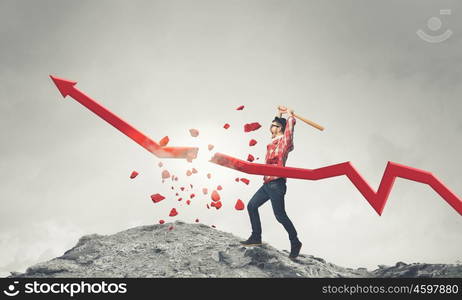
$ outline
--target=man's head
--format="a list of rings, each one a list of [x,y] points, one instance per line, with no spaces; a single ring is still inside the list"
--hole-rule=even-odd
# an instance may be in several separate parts
[[[281,117],[275,117],[271,124],[270,130],[273,138],[279,135],[282,135],[284,132],[286,125],[286,119]]]

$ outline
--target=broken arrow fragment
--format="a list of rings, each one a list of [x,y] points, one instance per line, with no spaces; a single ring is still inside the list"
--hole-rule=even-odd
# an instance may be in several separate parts
[[[236,202],[235,207],[236,210],[243,210],[244,208],[244,204],[242,200],[238,199]]]
[[[131,179],[134,179],[139,173],[135,171],[133,171],[130,176]]]
[[[170,174],[168,170],[163,170],[162,173],[162,179],[170,178]]]
[[[175,208],[172,208],[169,214],[170,218],[171,217],[178,215],[178,213]]]
[[[189,131],[191,136],[193,137],[197,137],[199,135],[199,131],[196,129],[190,129]]]
[[[255,123],[249,123],[244,125],[244,131],[247,132],[258,130],[261,126],[258,122],[253,122]]]
[[[211,206],[216,208],[217,210],[221,208],[222,206],[222,205],[221,201],[217,201],[215,202],[211,202],[210,206],[211,204]]]
[[[161,201],[165,199],[165,197],[160,194],[156,193],[156,194],[151,195],[151,198],[154,203],[160,202]]]
[[[248,179],[244,178],[240,178],[240,181],[246,184],[247,185],[248,185],[250,181]]]
[[[211,199],[216,202],[217,201],[221,200],[220,199],[220,196],[218,192],[215,190],[214,190],[211,195]]]
[[[163,137],[159,142],[159,144],[162,148],[163,147],[167,145],[169,141],[169,137],[167,136]]]

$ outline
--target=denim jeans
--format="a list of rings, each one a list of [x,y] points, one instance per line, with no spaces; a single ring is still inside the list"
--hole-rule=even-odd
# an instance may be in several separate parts
[[[285,212],[284,198],[286,191],[286,182],[285,178],[279,178],[263,184],[247,204],[247,208],[249,215],[252,228],[252,236],[258,239],[261,239],[262,230],[258,208],[268,200],[271,199],[271,203],[275,217],[284,227],[288,234],[291,243],[296,243],[299,241],[297,237],[297,232],[293,224]]]

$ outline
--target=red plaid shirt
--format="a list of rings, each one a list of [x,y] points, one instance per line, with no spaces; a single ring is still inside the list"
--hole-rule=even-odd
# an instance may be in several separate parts
[[[277,137],[273,139],[271,143],[267,145],[267,151],[265,160],[267,165],[269,164],[281,166],[285,166],[286,161],[288,156],[288,153],[294,149],[293,142],[293,137],[294,127],[296,120],[294,116],[289,116],[287,119],[286,127],[283,135]],[[280,177],[272,176],[266,176],[266,174],[263,178],[264,184]]]

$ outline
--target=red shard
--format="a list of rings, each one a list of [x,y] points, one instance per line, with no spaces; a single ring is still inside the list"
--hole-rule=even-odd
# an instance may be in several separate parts
[[[216,208],[217,210],[221,208],[222,206],[222,205],[221,201],[216,201],[218,202],[211,202],[210,206],[211,204],[211,206]]]
[[[215,225],[211,225],[212,228],[216,228],[216,226]]]
[[[195,197],[195,194],[193,192],[190,196],[191,199]]]
[[[182,200],[181,196],[179,199],[178,197],[178,201],[182,201]]]
[[[196,129],[190,129],[189,131],[192,137],[197,137],[199,135],[199,131]]]
[[[208,150],[211,151],[214,147],[214,145],[210,144],[208,146]]]
[[[165,179],[170,177],[170,174],[168,170],[163,170],[162,173],[162,179]]]
[[[217,190],[222,190],[222,186],[220,185],[218,185],[217,188]]]
[[[215,190],[214,190],[211,195],[211,199],[216,202],[217,201],[221,200],[220,199],[220,196],[218,192]]]
[[[253,146],[257,144],[257,141],[255,139],[251,139],[249,142],[249,146]]]
[[[163,147],[167,145],[169,141],[169,137],[167,136],[163,137],[159,142],[159,145]]]
[[[235,209],[238,210],[244,210],[244,204],[242,200],[238,199],[235,205]]]
[[[210,208],[209,204],[208,203],[207,205],[206,205],[209,210]]]
[[[243,110],[245,106],[243,105],[242,105],[238,107],[237,106],[236,110]]]
[[[249,123],[244,125],[244,131],[247,132],[258,130],[261,126],[258,122],[253,122],[255,123]]]
[[[181,191],[184,191],[185,188],[184,187],[180,187]]]
[[[176,216],[178,213],[175,208],[172,208],[169,214],[170,217]]]
[[[151,194],[151,198],[154,203],[160,202],[161,201],[165,199],[165,197],[157,193],[152,195]]]
[[[199,219],[196,218],[195,221],[197,224],[199,221]]]
[[[227,123],[225,124],[224,124],[223,128],[226,129],[227,129],[231,126]]]
[[[240,178],[240,181],[246,184],[247,185],[248,185],[250,181],[248,179],[244,178]]]
[[[130,176],[131,179],[135,178],[139,173],[135,171],[133,171]]]
[[[240,179],[239,178],[235,178],[235,181],[238,182],[239,182]]]
[[[190,205],[191,201],[189,199],[186,201],[187,205]]]
[[[247,161],[252,162],[253,162],[255,158],[254,157],[253,155],[249,154],[247,160]]]
[[[168,230],[170,231],[174,229],[174,227],[173,226],[169,226]]]
[[[194,185],[190,184],[190,187],[193,188],[193,186]]]
[[[165,221],[161,219],[162,220],[159,220],[160,225],[161,224],[164,224],[165,222]]]

